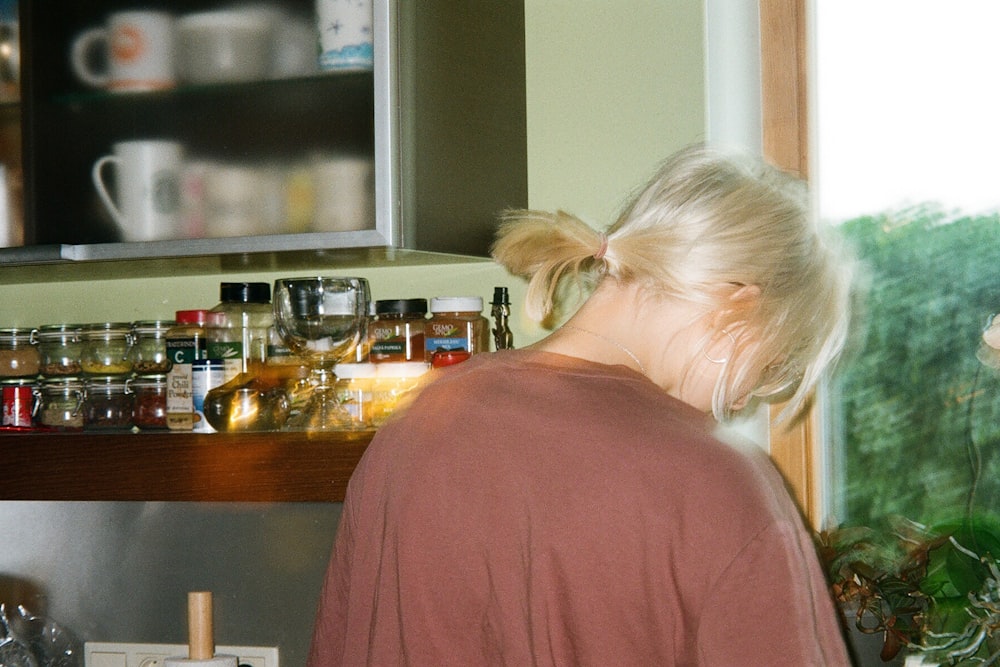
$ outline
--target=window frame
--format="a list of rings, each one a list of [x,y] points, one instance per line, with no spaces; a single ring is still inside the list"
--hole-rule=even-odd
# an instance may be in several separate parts
[[[764,157],[777,166],[805,179],[809,178],[809,135],[807,23],[807,0],[759,0],[761,61],[762,146]],[[823,481],[820,477],[821,448],[817,402],[813,400],[808,411],[793,424],[772,426],[769,435],[769,453],[783,475],[806,520],[816,529],[821,525],[823,508]],[[772,419],[780,412],[782,406],[773,406],[770,412]]]

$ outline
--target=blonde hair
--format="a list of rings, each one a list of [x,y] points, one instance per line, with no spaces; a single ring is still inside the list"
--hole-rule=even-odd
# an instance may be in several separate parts
[[[605,235],[564,212],[512,211],[504,216],[491,254],[513,274],[529,278],[526,305],[531,316],[541,321],[554,310],[558,285],[568,281],[584,285],[607,276],[624,283],[637,283],[657,294],[693,301],[721,314],[723,334],[733,325],[745,326],[754,335],[736,338],[739,347],[729,355],[713,397],[713,413],[724,419],[750,378],[760,377],[750,392],[757,397],[791,396],[783,418],[800,410],[825,369],[837,359],[845,342],[849,315],[851,265],[841,247],[821,231],[809,213],[804,183],[748,156],[694,146],[671,156],[627,205]],[[735,286],[755,286],[761,291],[749,311],[735,308],[729,298]]]

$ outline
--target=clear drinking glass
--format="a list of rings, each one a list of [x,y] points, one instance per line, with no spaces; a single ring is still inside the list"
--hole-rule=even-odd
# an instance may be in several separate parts
[[[366,337],[370,296],[369,286],[365,278],[347,277],[316,277],[312,278],[289,278],[276,280],[273,291],[274,323],[275,329],[293,353],[307,360],[310,366],[311,396],[301,412],[290,417],[285,426],[285,430],[338,430],[352,428],[353,418],[339,402],[336,396],[334,367],[336,363],[351,358],[358,344]]]

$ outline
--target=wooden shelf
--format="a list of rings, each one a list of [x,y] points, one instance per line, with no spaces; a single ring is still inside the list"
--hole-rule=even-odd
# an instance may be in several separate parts
[[[261,502],[342,502],[350,476],[373,435],[372,431],[333,433],[231,433],[227,434],[147,433],[21,433],[0,435],[0,500],[146,501]]]

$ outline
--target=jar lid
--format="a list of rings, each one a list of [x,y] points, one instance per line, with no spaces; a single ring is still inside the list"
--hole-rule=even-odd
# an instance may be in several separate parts
[[[135,332],[147,334],[150,333],[163,332],[176,325],[176,320],[140,320],[132,323],[132,327]]]
[[[119,335],[128,337],[132,330],[132,324],[128,322],[106,322],[104,323],[96,323],[86,324],[81,327],[80,332],[84,337],[114,336]]]
[[[270,303],[270,284],[265,282],[224,282],[220,284],[220,300],[225,303]]]
[[[378,364],[378,376],[382,378],[410,378],[419,377],[425,374],[430,368],[430,364],[426,362],[384,362]]]
[[[77,324],[49,324],[38,327],[35,338],[40,339],[51,340],[55,339],[62,340],[67,338],[71,341],[75,341],[78,337],[81,329],[83,325]]]
[[[481,313],[483,309],[483,301],[482,297],[435,297],[431,299],[430,310],[433,313],[450,312],[474,312]]]
[[[133,385],[141,386],[145,387],[150,386],[158,386],[166,383],[167,379],[167,374],[141,374],[127,380]]]
[[[208,320],[210,315],[210,311],[203,309],[194,309],[192,310],[180,310],[175,312],[175,320],[177,324],[193,324],[204,325]]]
[[[82,389],[84,382],[82,378],[78,376],[63,376],[59,377],[43,377],[39,384],[44,388],[65,388]]]
[[[31,343],[32,339],[33,329],[21,328],[0,328],[0,342],[17,344],[26,343]]]
[[[414,298],[410,299],[382,300],[375,301],[375,315],[394,314],[414,314],[425,315],[427,312],[427,300],[423,298]]]
[[[352,379],[375,378],[377,371],[377,365],[372,363],[363,362],[361,363],[352,363],[336,364],[334,370],[335,375],[340,379]]]
[[[0,385],[13,386],[33,386],[37,384],[37,378],[34,377],[30,378],[25,378],[6,378],[0,379]]]
[[[94,388],[124,388],[129,378],[124,377],[120,375],[103,375],[99,376],[91,376],[86,378],[84,382],[87,387]]]

